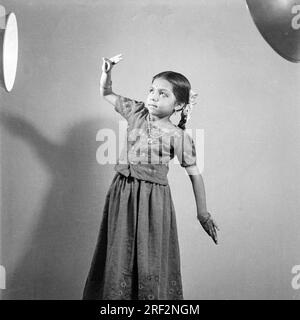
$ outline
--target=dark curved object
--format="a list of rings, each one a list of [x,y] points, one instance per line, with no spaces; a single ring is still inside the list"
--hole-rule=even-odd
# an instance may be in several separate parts
[[[264,38],[275,51],[284,58],[292,62],[300,62],[300,0],[246,0],[247,5],[253,19],[259,31]]]

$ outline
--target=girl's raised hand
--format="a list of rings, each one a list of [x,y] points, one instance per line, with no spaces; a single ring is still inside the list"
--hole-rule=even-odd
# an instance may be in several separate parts
[[[103,61],[102,67],[102,71],[107,73],[107,72],[111,71],[112,67],[123,59],[122,54],[118,54],[120,55],[117,55],[108,59],[108,58],[103,57],[102,59]]]
[[[218,230],[219,232],[219,229],[215,221],[210,217],[204,221],[198,217],[199,220],[202,226],[209,236],[212,237],[212,238],[216,245],[217,244],[218,244],[217,232],[215,231]]]

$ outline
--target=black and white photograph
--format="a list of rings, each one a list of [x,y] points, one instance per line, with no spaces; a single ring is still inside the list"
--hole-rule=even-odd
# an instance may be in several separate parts
[[[8,0],[1,0],[0,5],[0,191],[0,300],[178,300],[296,300],[300,298],[300,0]],[[119,312],[108,304],[100,313],[113,315]],[[135,311],[128,309],[128,317]]]

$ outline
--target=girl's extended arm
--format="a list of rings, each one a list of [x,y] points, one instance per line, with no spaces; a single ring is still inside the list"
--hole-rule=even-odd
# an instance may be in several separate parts
[[[206,202],[206,197],[204,184],[203,179],[201,174],[197,174],[197,175],[194,174],[189,176],[192,183],[194,193],[196,202],[197,210],[197,217],[201,220],[208,218]]]
[[[216,244],[218,243],[216,229],[219,230],[218,226],[216,224],[207,210],[205,189],[203,179],[196,165],[192,167],[187,167],[186,170],[189,175],[193,188],[197,209],[197,217],[202,226],[205,230],[212,238]]]
[[[103,57],[102,72],[100,80],[100,95],[105,98],[108,102],[114,105],[115,105],[117,101],[118,95],[113,92],[112,89],[111,73],[112,67],[120,61],[122,60],[122,56],[121,54],[108,59]]]

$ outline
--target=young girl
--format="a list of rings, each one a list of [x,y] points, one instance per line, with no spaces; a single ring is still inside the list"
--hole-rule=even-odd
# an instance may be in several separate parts
[[[96,247],[83,293],[83,299],[116,300],[154,300],[166,300],[183,299],[180,258],[175,211],[167,176],[170,160],[176,156],[189,175],[193,187],[197,208],[197,217],[202,226],[217,245],[216,224],[207,210],[203,180],[196,164],[196,154],[193,139],[185,132],[185,126],[193,101],[190,83],[183,75],[170,71],[160,73],[153,78],[146,104],[116,94],[112,91],[111,72],[113,66],[123,59],[121,54],[109,59],[103,57],[102,73],[100,81],[100,93],[127,121],[127,143],[123,154],[115,166],[116,173],[107,193]],[[181,112],[181,120],[177,126],[170,121],[170,116],[175,112]]]

